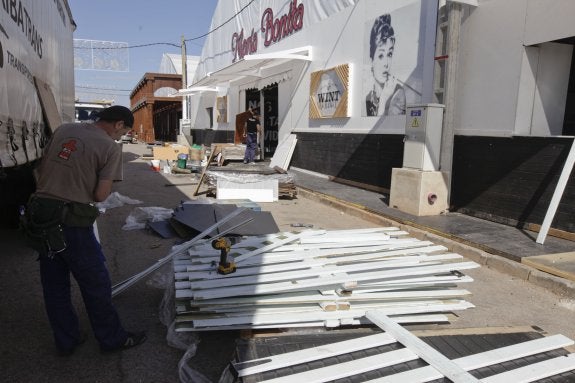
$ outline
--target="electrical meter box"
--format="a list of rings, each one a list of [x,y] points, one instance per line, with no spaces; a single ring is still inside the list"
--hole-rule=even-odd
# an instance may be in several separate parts
[[[406,110],[406,127],[404,147],[403,167],[408,168],[426,171],[439,171],[440,154],[442,135],[442,129],[444,105],[440,104],[422,104],[420,105],[407,105]]]

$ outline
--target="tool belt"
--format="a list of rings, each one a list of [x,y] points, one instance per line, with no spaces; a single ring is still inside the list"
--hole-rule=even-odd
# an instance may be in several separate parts
[[[20,215],[21,226],[24,232],[27,243],[30,247],[43,254],[47,254],[52,256],[66,249],[66,244],[63,229],[64,226],[73,227],[87,227],[92,226],[99,213],[98,209],[94,205],[59,200],[50,198],[40,197],[33,195],[30,199],[24,212]]]

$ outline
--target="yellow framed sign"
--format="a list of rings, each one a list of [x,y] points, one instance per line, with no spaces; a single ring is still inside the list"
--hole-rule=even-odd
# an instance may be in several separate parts
[[[349,67],[348,63],[331,68],[311,73],[309,119],[342,118],[349,117],[348,112]]]

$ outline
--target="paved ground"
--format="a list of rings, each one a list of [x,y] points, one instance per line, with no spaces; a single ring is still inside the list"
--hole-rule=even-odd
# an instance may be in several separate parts
[[[44,310],[38,273],[38,266],[32,253],[23,247],[16,232],[1,230],[0,279],[0,322],[3,326],[0,332],[0,375],[2,381],[13,382],[178,382],[178,364],[185,351],[169,346],[166,340],[167,329],[160,321],[160,305],[164,294],[163,286],[170,271],[169,266],[152,275],[149,279],[136,285],[114,299],[121,317],[127,329],[147,329],[149,340],[140,347],[113,355],[100,356],[76,288],[74,297],[88,341],[70,358],[56,357]],[[575,309],[574,296],[558,295],[527,281],[512,268],[508,274],[497,270],[506,268],[497,261],[502,257],[495,257],[487,265],[467,273],[474,278],[476,282],[462,286],[474,293],[468,300],[477,307],[460,313],[458,321],[438,328],[457,328],[505,326],[538,326],[551,334],[560,333],[575,339],[575,324],[572,319]],[[110,210],[98,219],[99,233],[113,280],[116,283],[143,270],[168,253],[175,241],[162,239],[144,230],[123,231],[121,227],[135,206],[128,205]],[[117,184],[116,189],[123,195],[144,201],[143,206],[175,207],[181,200],[189,199],[195,189],[194,180],[189,176],[164,175],[151,170],[147,161],[138,158],[149,150],[143,145],[125,145],[125,181]],[[297,199],[261,205],[263,210],[271,211],[281,230],[291,230],[290,223],[312,223],[314,227],[327,229],[373,227],[383,223],[368,214],[361,215],[340,204],[326,205],[311,194],[302,192]],[[217,382],[235,347],[238,332],[212,332],[200,334],[197,355],[189,361],[190,368],[206,377],[207,381]],[[181,186],[166,187],[167,183]]]
[[[534,232],[492,222],[459,213],[449,213],[436,216],[418,217],[389,207],[389,195],[356,188],[345,184],[329,181],[323,178],[298,171],[292,171],[297,181],[298,186],[343,201],[361,206],[365,211],[374,213],[401,223],[437,234],[459,242],[464,243],[513,260],[521,261],[521,258],[536,255],[575,251],[575,242],[547,235],[543,245],[536,243],[537,233]]]

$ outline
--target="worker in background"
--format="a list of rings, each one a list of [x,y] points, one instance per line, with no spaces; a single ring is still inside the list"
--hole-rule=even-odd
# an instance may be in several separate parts
[[[71,300],[70,273],[74,276],[80,289],[93,332],[103,353],[135,347],[146,340],[145,332],[127,332],[123,327],[112,301],[111,282],[101,247],[94,234],[93,224],[99,212],[93,203],[103,201],[110,195],[114,180],[118,180],[121,169],[121,146],[115,141],[132,128],[134,118],[130,110],[122,106],[112,106],[101,111],[96,122],[64,124],[57,128],[46,149],[36,174],[37,190],[30,200],[25,212],[24,226],[29,242],[39,253],[41,278],[46,309],[58,352],[63,356],[71,355],[79,344],[84,342],[79,326],[79,321]]]
[[[257,109],[247,108],[250,114],[247,120],[244,125],[243,137],[246,138],[246,148],[244,158],[244,164],[255,164],[255,160],[256,154],[258,137],[261,131],[261,126],[259,120],[259,115]]]

